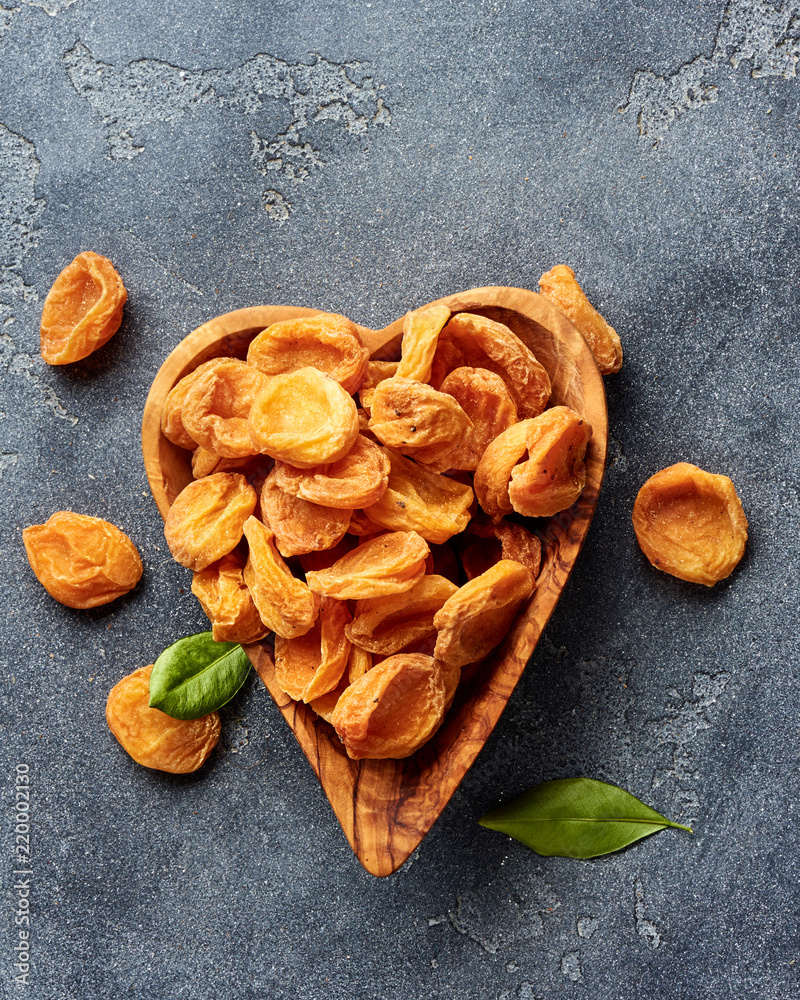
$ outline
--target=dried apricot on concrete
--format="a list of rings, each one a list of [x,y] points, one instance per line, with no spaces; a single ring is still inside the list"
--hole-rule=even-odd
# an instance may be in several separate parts
[[[300,637],[288,638],[275,636],[275,658],[276,680],[280,688],[293,699],[308,703],[335,689],[346,671],[349,659],[351,644],[344,632],[352,618],[345,602],[326,597],[322,599],[318,618],[312,629]]]
[[[234,553],[232,553],[193,575],[191,589],[212,625],[213,639],[218,642],[251,643],[263,638],[268,634],[268,630],[262,622],[243,577],[244,562]]]
[[[339,314],[320,313],[313,316],[294,318],[276,322],[257,335],[249,347],[247,361],[266,375],[284,374],[305,367],[313,367],[333,378],[351,395],[356,392],[363,381],[369,360],[369,353],[362,342],[355,324]]]
[[[472,520],[460,540],[464,543],[460,553],[461,561],[468,580],[474,579],[502,559],[513,560],[521,563],[528,568],[534,577],[538,576],[541,563],[541,541],[523,526],[503,520],[495,524],[488,516],[481,516]]]
[[[188,484],[175,500],[166,516],[164,532],[169,549],[176,561],[182,565],[197,572],[231,552],[241,541],[244,523],[256,507],[256,492],[243,475],[236,473],[217,473]]]
[[[633,525],[639,545],[653,566],[680,579],[711,586],[730,575],[743,556],[748,534],[748,522],[732,482],[727,476],[709,473],[689,463],[681,462],[662,470],[647,480],[638,493],[633,510]]]
[[[185,428],[182,418],[183,405],[187,394],[194,382],[210,369],[224,363],[229,359],[217,357],[206,361],[178,381],[168,394],[163,405],[161,417],[161,431],[168,440],[177,445],[188,450],[196,449],[197,443]]]
[[[331,568],[306,573],[306,581],[313,592],[345,600],[361,599],[405,592],[411,589],[425,573],[425,562],[429,549],[423,538],[414,531],[398,531],[384,534],[368,540],[342,557]]]
[[[23,540],[30,565],[38,580],[49,594],[60,603],[72,608],[85,609],[103,605],[135,588],[143,572],[142,562],[136,547],[127,535],[108,521],[98,518],[66,511],[53,513],[45,524],[31,526],[23,530]]]
[[[40,332],[42,358],[50,365],[63,365],[83,359],[102,346],[116,333],[121,324],[123,308],[127,298],[127,292],[121,279],[110,260],[90,251],[85,251],[77,256],[57,277],[46,298],[43,308]]]
[[[527,424],[527,443],[528,459],[511,470],[508,494],[513,509],[523,515],[533,517],[546,517],[568,508],[579,498],[586,482],[585,452],[592,433],[591,425],[568,407],[558,406],[547,410]]]
[[[428,307],[408,313],[404,319],[401,358],[396,374],[400,377],[411,379],[424,383],[430,381],[432,364],[436,349],[440,332],[450,317],[450,310],[442,305]]]
[[[440,335],[431,380],[435,388],[440,388],[442,380],[455,368],[463,366],[486,369],[500,376],[505,383],[515,403],[520,420],[535,416],[544,410],[550,395],[551,387],[549,376],[532,352],[506,325],[476,314],[458,313],[452,317]]]
[[[249,517],[244,526],[244,533],[249,545],[249,555],[244,571],[244,578],[262,620],[267,627],[283,638],[292,638],[303,635],[313,628],[319,612],[319,599],[302,581],[295,578],[275,547],[273,532],[254,517]]]
[[[574,271],[566,265],[557,265],[540,277],[540,290],[575,326],[585,339],[593,354],[600,372],[605,375],[618,372],[622,366],[623,356],[621,341],[615,329],[611,327],[590,303],[576,279]]]
[[[516,561],[503,560],[463,586],[446,602],[433,619],[438,632],[434,656],[444,662],[456,666],[463,666],[481,659],[499,644],[505,636],[521,604],[529,598],[535,589],[535,579],[527,568]]]
[[[499,375],[482,368],[458,367],[448,374],[441,384],[440,391],[453,396],[472,423],[472,427],[464,437],[458,449],[448,457],[452,469],[474,471],[489,444],[501,433],[516,422],[518,418],[516,405],[504,381]]]
[[[359,419],[354,401],[338,382],[314,368],[304,367],[288,373],[268,378],[264,388],[255,399],[249,415],[249,433],[257,451],[300,468],[307,468],[335,462],[344,457],[353,445],[359,433]]]
[[[110,730],[129,755],[138,763],[148,768],[179,774],[193,772],[201,767],[217,744],[221,731],[220,718],[216,711],[193,720],[177,720],[154,708],[149,707],[149,680],[153,666],[149,665],[133,672],[120,680],[109,692],[106,707],[106,718]]]
[[[442,666],[431,657],[423,654],[404,654],[400,653],[384,660],[350,685],[339,698],[331,720],[351,759],[399,759],[409,756],[421,747],[438,729],[444,716],[446,701],[445,681]]]
[[[475,494],[484,512],[497,521],[513,510],[508,491],[512,470],[526,455],[528,430],[533,418],[512,425],[500,434],[488,445],[475,470],[474,481]]]
[[[267,381],[266,377],[245,362],[232,358],[205,369],[190,385],[183,400],[181,411],[182,422],[189,435],[202,447],[223,457],[232,458],[251,456],[257,452],[248,432],[248,417],[254,400]]]
[[[428,542],[441,544],[464,529],[469,521],[469,511],[474,499],[472,488],[451,478],[432,471],[419,464],[392,451],[387,451],[391,466],[388,485],[380,500],[363,511],[367,519],[387,529],[416,531]]]
[[[340,541],[349,529],[352,510],[329,507],[310,502],[285,491],[280,487],[276,471],[274,468],[265,480],[261,493],[261,508],[263,517],[274,534],[278,551],[286,558],[293,556],[330,549]]]
[[[382,443],[403,454],[413,456],[423,463],[439,461],[457,449],[464,438],[472,429],[472,422],[454,398],[420,382],[396,376],[378,384],[373,399],[369,428]]]
[[[440,575],[426,575],[410,590],[405,593],[357,601],[352,622],[344,629],[353,644],[373,653],[386,656],[396,653],[410,645],[437,633],[432,619],[443,605],[457,590],[457,586]]]
[[[275,469],[275,481],[281,489],[311,503],[332,507],[352,510],[369,506],[379,499],[387,487],[390,468],[389,460],[379,445],[359,434],[349,452],[336,462],[307,469],[299,469],[285,463],[277,462]]]

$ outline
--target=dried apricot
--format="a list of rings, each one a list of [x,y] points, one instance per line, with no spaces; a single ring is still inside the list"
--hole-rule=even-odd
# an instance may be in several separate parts
[[[540,290],[576,327],[587,342],[603,375],[620,371],[623,359],[621,342],[617,333],[594,308],[588,300],[576,279],[574,271],[566,265],[557,265],[540,277]]]
[[[281,462],[275,464],[275,481],[282,490],[312,503],[332,507],[352,510],[369,506],[379,500],[388,485],[390,463],[380,446],[359,434],[349,452],[336,462],[307,469],[299,469]]]
[[[293,699],[308,703],[328,693],[337,687],[348,666],[351,644],[346,634],[346,628],[352,619],[346,603],[326,596],[322,600],[318,618],[312,629],[302,636],[291,638],[275,637],[275,658],[276,680],[280,688]]]
[[[274,468],[265,480],[261,493],[261,506],[263,517],[275,536],[275,542],[279,552],[286,558],[297,555],[329,549],[336,545],[348,531],[353,511],[325,506],[310,502],[285,491],[280,487],[277,473]]]
[[[373,653],[389,656],[420,640],[436,634],[436,629],[433,623],[434,615],[457,590],[457,586],[440,575],[426,575],[410,590],[401,594],[373,598],[357,601],[352,621],[345,629],[348,638],[356,645]]]
[[[312,367],[334,379],[351,395],[356,392],[364,379],[369,359],[369,352],[363,345],[355,324],[339,314],[320,313],[315,315],[279,321],[262,331],[252,342],[248,351],[247,362],[267,375],[284,374],[305,367]]]
[[[264,387],[267,380],[259,371],[239,359],[229,358],[224,362],[209,367],[193,380],[184,397],[181,409],[181,417],[184,428],[198,445],[223,457],[232,458],[252,456],[257,452],[248,432],[248,417],[255,398]]]
[[[143,572],[142,562],[136,547],[127,535],[104,519],[65,511],[53,513],[45,524],[27,527],[22,534],[28,560],[35,575],[45,589],[55,600],[71,608],[86,609],[103,605],[126,593],[135,587]]]
[[[149,680],[153,666],[149,665],[133,672],[120,680],[109,692],[106,707],[106,718],[110,730],[129,755],[138,763],[149,768],[176,774],[191,773],[203,765],[219,740],[221,729],[220,718],[216,711],[196,719],[188,720],[177,720],[154,708],[149,707]]]
[[[319,598],[301,581],[294,577],[275,547],[273,533],[253,516],[244,523],[244,533],[249,545],[249,555],[244,571],[244,578],[260,616],[265,625],[279,636],[290,638],[303,635],[312,628],[317,618],[319,609]]]
[[[196,449],[197,443],[188,432],[183,424],[182,415],[183,404],[187,394],[194,382],[210,369],[226,362],[229,359],[217,357],[200,364],[196,369],[180,379],[168,394],[163,405],[161,419],[161,431],[167,439],[178,446],[188,450]]]
[[[110,260],[90,251],[85,251],[77,256],[57,277],[45,300],[40,327],[41,356],[49,365],[63,365],[83,359],[102,346],[116,333],[121,324],[123,308],[127,298],[127,292],[121,279]]]
[[[520,462],[527,452],[527,438],[528,430],[533,417],[512,425],[500,434],[488,445],[475,470],[474,481],[475,494],[483,511],[497,521],[513,510],[508,491],[512,470]]]
[[[550,396],[551,386],[548,374],[527,346],[505,325],[476,314],[458,313],[452,317],[440,335],[430,382],[436,389],[453,369],[464,366],[489,370],[502,378],[514,400],[520,419],[536,416],[543,411]]]
[[[353,445],[359,433],[358,413],[353,398],[333,379],[310,366],[292,372],[271,377],[256,398],[250,411],[249,422],[250,437],[258,451],[300,468],[307,468],[335,462],[344,457]]]
[[[538,577],[541,561],[541,541],[523,526],[502,520],[495,524],[487,515],[472,519],[462,538],[466,543],[459,554],[467,577],[471,581],[502,559],[513,560],[521,563],[528,568],[534,577]]]
[[[399,362],[376,360],[370,359],[367,372],[359,391],[359,397],[362,407],[369,409],[372,404],[375,390],[380,383],[395,375],[399,367]]]
[[[414,531],[398,531],[384,534],[370,539],[342,557],[331,568],[306,573],[306,581],[312,591],[344,600],[361,599],[399,593],[410,590],[424,574],[425,562],[429,549],[423,538]]]
[[[212,626],[213,639],[218,642],[252,643],[268,635],[268,630],[261,620],[243,577],[244,563],[234,552],[194,574],[190,589],[200,603]]]
[[[426,383],[430,380],[432,364],[441,330],[450,317],[450,310],[442,305],[428,307],[408,313],[404,319],[401,360],[396,372],[397,376]]]
[[[638,493],[633,510],[633,523],[638,543],[652,565],[669,574],[684,580],[711,586],[730,575],[743,556],[748,534],[748,522],[732,482],[727,476],[709,473],[689,463],[681,462],[662,470],[647,480]]]
[[[471,422],[472,426],[455,452],[447,457],[451,468],[474,471],[489,444],[501,433],[516,422],[518,417],[516,406],[503,379],[498,375],[485,369],[465,367],[458,367],[448,374],[440,386],[440,391],[454,397]]]
[[[172,504],[166,518],[164,532],[169,549],[177,562],[197,572],[231,552],[241,541],[244,523],[256,507],[256,492],[243,475],[236,473],[217,473],[188,484]]]
[[[364,510],[367,519],[387,529],[416,531],[429,542],[441,544],[465,528],[469,520],[469,511],[474,499],[472,488],[451,478],[432,471],[392,451],[388,451],[391,469],[387,488],[379,501]]]
[[[500,643],[506,634],[521,604],[530,597],[535,588],[535,580],[528,569],[516,561],[503,560],[463,586],[447,601],[433,619],[438,632],[435,652],[436,658],[454,666],[463,666],[481,659]]]
[[[254,460],[254,456],[250,455],[237,458],[228,458],[220,456],[211,451],[199,446],[194,449],[192,456],[192,473],[195,479],[201,479],[218,472],[224,472],[243,469],[249,466]]]
[[[400,759],[411,755],[430,739],[442,722],[446,706],[446,688],[443,666],[427,655],[401,653],[386,659],[349,685],[339,698],[331,720],[351,759]]]

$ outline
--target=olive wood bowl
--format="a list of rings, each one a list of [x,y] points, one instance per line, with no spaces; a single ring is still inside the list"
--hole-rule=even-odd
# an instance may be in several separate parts
[[[569,577],[593,516],[605,466],[608,428],[604,386],[590,350],[578,331],[547,299],[531,291],[507,287],[477,288],[438,300],[453,312],[476,312],[505,324],[528,345],[549,373],[553,385],[550,405],[567,404],[589,421],[594,431],[586,455],[587,481],[580,499],[570,508],[548,519],[527,520],[527,526],[542,540],[542,565],[533,597],[521,611],[504,642],[482,661],[465,669],[453,705],[433,739],[411,757],[399,760],[350,760],[332,727],[304,704],[293,701],[277,687],[270,644],[250,644],[245,650],[312,766],[358,860],[372,874],[383,877],[397,870],[417,847],[437,819],[489,737],[527,663]],[[142,429],[143,456],[149,484],[161,514],[165,517],[173,500],[192,479],[190,453],[170,443],[160,432],[160,415],[166,395],[180,379],[209,358],[225,355],[244,357],[250,341],[268,325],[283,319],[316,314],[320,310],[282,306],[261,306],[237,310],[212,319],[187,336],[168,356],[155,378],[145,405]],[[399,358],[403,321],[401,317],[382,330],[358,329],[373,358]]]

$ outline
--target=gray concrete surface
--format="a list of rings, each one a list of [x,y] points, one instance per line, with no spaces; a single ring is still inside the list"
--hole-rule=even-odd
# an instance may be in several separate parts
[[[2,893],[0,995],[11,998],[469,998],[475,1000],[800,997],[798,981],[798,440],[798,197],[800,4],[795,0],[452,2],[282,0],[267,4],[88,0],[0,0],[0,464]],[[487,283],[534,287],[543,269],[568,261],[625,343],[625,369],[607,382],[613,440],[607,478],[589,538],[569,586],[493,738],[421,848],[395,877],[377,881],[360,869],[291,734],[255,678],[224,712],[224,739],[209,765],[194,777],[173,778],[138,768],[120,749],[104,724],[108,688],[176,638],[205,626],[185,572],[171,561],[143,474],[138,439],[143,398],[162,359],[187,332],[213,315],[251,303],[294,303],[335,310],[374,327],[440,295]],[[638,551],[629,520],[635,492],[651,472],[683,459],[733,478],[751,524],[747,557],[729,580],[708,591],[654,572]],[[695,833],[666,832],[595,863],[543,858],[475,822],[485,810],[541,780],[581,774],[618,782]],[[142,552],[146,573],[135,593],[100,610],[75,613],[51,601],[28,570],[19,533],[62,507],[106,517],[127,530]],[[83,248],[111,256],[130,290],[122,330],[102,351],[75,366],[51,370],[37,356],[40,306],[57,272]],[[30,768],[31,875],[14,876],[13,795],[17,765]],[[30,881],[31,985],[14,983],[20,879]]]

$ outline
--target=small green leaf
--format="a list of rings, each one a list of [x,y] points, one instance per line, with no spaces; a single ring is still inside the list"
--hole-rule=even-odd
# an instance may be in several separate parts
[[[561,856],[586,859],[614,852],[667,827],[692,832],[690,828],[670,821],[624,790],[614,785],[588,778],[574,778],[545,782],[524,793],[507,804],[492,810],[479,820],[479,825],[508,834],[543,856]]]
[[[150,697],[149,705],[162,711],[174,718],[184,720],[198,718],[216,710],[231,700],[247,679],[251,664],[240,644],[229,642],[215,642],[210,631],[182,638],[165,649],[156,660],[151,674],[149,686]]]

